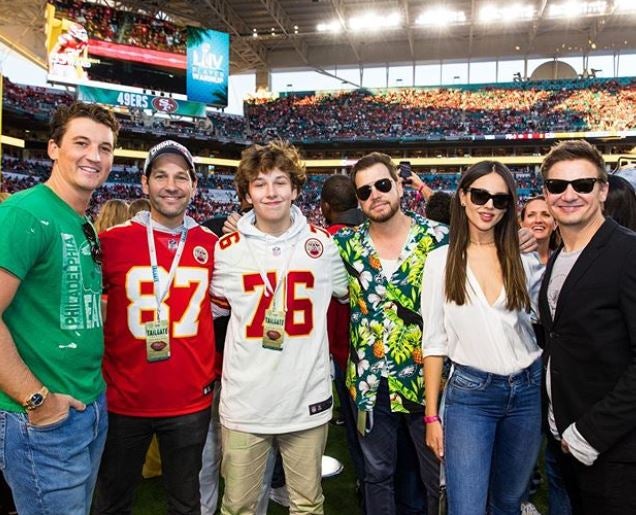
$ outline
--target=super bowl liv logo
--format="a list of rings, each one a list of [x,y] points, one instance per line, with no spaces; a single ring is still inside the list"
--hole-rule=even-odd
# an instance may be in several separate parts
[[[210,43],[204,42],[197,48],[193,50],[192,63],[192,75],[197,80],[218,84],[221,84],[225,82],[224,64],[225,56],[219,53],[215,53]]]

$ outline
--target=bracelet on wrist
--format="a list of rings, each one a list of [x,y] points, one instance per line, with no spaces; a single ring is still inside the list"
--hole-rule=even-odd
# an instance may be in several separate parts
[[[430,416],[424,416],[424,423],[427,424],[431,424],[437,422],[441,422],[441,420],[439,416],[437,415],[434,415]]]
[[[423,184],[416,190],[416,194],[415,197],[417,202],[422,202],[420,201],[425,200],[425,197],[422,191],[424,187],[424,184]]]

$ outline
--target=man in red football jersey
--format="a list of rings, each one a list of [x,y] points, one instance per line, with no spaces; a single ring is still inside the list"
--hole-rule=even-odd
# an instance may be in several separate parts
[[[196,190],[196,177],[192,157],[185,147],[169,139],[150,149],[141,180],[143,190],[149,197],[151,210],[138,213],[132,220],[102,233],[104,288],[107,298],[104,365],[110,426],[99,475],[94,510],[96,514],[130,513],[135,489],[152,436],[157,434],[169,513],[199,513],[200,506],[198,473],[210,419],[214,374],[214,337],[209,292],[213,263],[213,250],[218,237],[184,214]]]

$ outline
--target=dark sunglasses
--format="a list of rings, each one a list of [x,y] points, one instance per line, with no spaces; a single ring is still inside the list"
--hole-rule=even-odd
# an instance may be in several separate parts
[[[596,182],[603,182],[597,178],[582,178],[580,179],[576,179],[571,181],[559,179],[546,179],[544,182],[545,187],[548,192],[552,194],[562,194],[570,183],[575,192],[580,193],[587,194],[591,193]]]
[[[102,266],[102,252],[100,243],[96,233],[92,225],[88,220],[82,224],[82,228],[84,235],[85,235],[90,246],[91,254],[92,258],[96,265]]]
[[[385,193],[389,192],[392,188],[392,181],[386,177],[385,179],[381,179],[372,184],[366,185],[356,189],[356,194],[359,200],[366,201],[370,196],[372,191],[372,187],[381,192]]]
[[[512,199],[512,196],[508,194],[491,194],[486,190],[478,188],[469,188],[470,198],[473,204],[481,206],[486,204],[491,198],[493,202],[493,207],[499,210],[504,210],[508,208]]]

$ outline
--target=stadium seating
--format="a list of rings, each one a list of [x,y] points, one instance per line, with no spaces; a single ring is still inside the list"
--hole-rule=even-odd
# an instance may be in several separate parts
[[[254,141],[265,141],[275,137],[306,142],[330,140],[436,140],[444,138],[461,139],[484,135],[619,130],[631,130],[636,124],[636,81],[632,79],[589,79],[572,81],[549,81],[473,86],[458,88],[405,88],[377,91],[361,89],[348,92],[317,94],[290,94],[272,100],[257,98],[249,100],[244,107]]]

